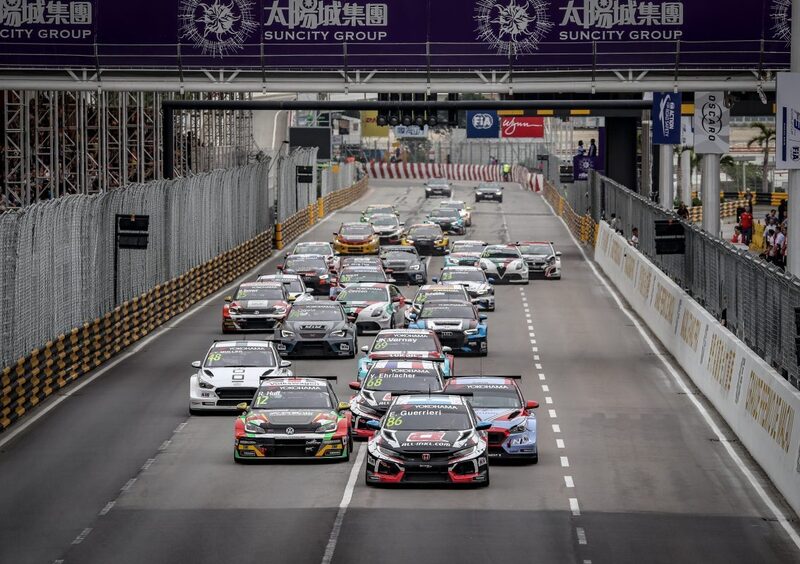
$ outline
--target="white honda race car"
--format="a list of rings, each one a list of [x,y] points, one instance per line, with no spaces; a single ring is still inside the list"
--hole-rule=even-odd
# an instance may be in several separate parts
[[[350,285],[340,292],[336,299],[343,307],[348,317],[355,322],[359,334],[368,331],[379,331],[383,329],[392,329],[403,326],[405,316],[406,302],[405,298],[397,287],[391,284],[381,283],[360,283]]]
[[[249,341],[214,341],[203,361],[196,361],[191,364],[198,371],[190,377],[190,413],[194,414],[206,411],[233,411],[239,403],[250,403],[262,380],[266,378],[283,377],[292,377],[291,361],[281,360],[271,341],[247,340]]]
[[[503,244],[501,245],[488,245],[481,254],[479,265],[486,273],[487,278],[492,279],[494,284],[529,284],[529,270],[524,258],[517,247],[512,244]]]

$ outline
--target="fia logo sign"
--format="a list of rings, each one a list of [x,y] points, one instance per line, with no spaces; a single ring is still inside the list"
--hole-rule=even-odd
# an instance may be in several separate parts
[[[188,40],[195,47],[202,50],[202,54],[220,58],[240,51],[249,37],[258,29],[259,25],[257,18],[253,12],[254,0],[181,0],[179,16],[181,37]]]
[[[477,0],[474,18],[478,26],[478,39],[489,44],[496,53],[502,55],[515,55],[533,52],[554,26],[548,15],[549,2],[543,0]]]
[[[491,129],[494,125],[494,118],[492,114],[486,113],[477,113],[472,116],[472,127],[478,130],[482,130]]]

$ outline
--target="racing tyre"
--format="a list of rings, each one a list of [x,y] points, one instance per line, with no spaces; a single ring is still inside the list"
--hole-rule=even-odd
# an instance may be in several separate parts
[[[488,344],[487,342],[487,347],[479,352],[479,356],[484,357],[488,356]]]
[[[502,197],[498,199],[498,203],[502,203],[503,201]]]
[[[490,475],[488,469],[487,471],[486,478],[485,482],[480,483],[478,486],[478,487],[483,488],[488,487],[490,484]]]
[[[344,462],[350,462],[352,444],[352,440],[348,442],[347,451],[347,452],[343,459]]]

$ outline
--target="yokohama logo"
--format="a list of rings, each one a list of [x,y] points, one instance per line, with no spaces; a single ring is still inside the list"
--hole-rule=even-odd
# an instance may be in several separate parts
[[[533,138],[540,138],[544,137],[544,118],[538,117],[501,117],[501,133],[502,137]]]

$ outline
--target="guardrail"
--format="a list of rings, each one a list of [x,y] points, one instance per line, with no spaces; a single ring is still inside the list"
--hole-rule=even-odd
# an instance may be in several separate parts
[[[558,216],[564,219],[568,227],[575,237],[583,243],[594,245],[597,234],[596,225],[590,215],[581,215],[574,211],[568,202],[549,181],[544,180],[544,186],[543,195]]]

